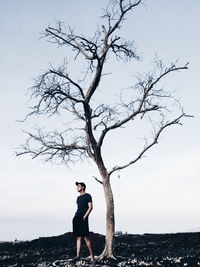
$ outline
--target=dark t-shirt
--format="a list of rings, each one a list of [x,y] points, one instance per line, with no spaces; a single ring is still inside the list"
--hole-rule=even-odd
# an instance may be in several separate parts
[[[77,210],[75,214],[75,215],[80,216],[84,216],[88,209],[88,203],[91,202],[92,202],[92,198],[90,194],[86,193],[85,194],[78,196],[77,199],[76,204],[77,202]]]

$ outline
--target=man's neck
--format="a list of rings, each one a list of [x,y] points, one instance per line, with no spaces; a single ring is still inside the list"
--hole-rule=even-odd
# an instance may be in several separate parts
[[[81,191],[80,194],[81,195],[85,194],[85,191]]]

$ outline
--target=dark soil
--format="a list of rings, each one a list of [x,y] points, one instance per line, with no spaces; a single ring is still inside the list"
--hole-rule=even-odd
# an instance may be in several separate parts
[[[100,262],[96,261],[95,266],[100,266],[104,267],[109,266],[115,267],[132,266],[186,266],[193,267],[200,266],[200,233],[178,233],[176,234],[155,234],[133,235],[129,234],[125,235],[116,236],[115,241],[115,253],[117,257],[117,260],[105,260]],[[17,267],[22,266],[26,267],[33,266],[41,267],[60,266],[93,266],[95,265],[83,259],[74,263],[69,262],[76,254],[75,240],[71,232],[63,235],[50,237],[43,237],[31,241],[15,243],[12,242],[0,243],[0,267],[10,266]],[[103,235],[91,233],[93,249],[95,255],[99,255],[103,251],[105,237]],[[88,256],[88,252],[84,244],[81,251],[82,253],[82,258]]]

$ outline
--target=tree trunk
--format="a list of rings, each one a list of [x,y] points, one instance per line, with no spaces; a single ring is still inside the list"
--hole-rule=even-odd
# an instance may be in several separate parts
[[[104,249],[102,253],[99,257],[100,260],[104,258],[114,258],[114,240],[115,226],[114,205],[114,200],[110,182],[110,175],[109,175],[105,166],[102,159],[100,151],[99,150],[97,154],[96,152],[96,159],[95,161],[99,170],[100,174],[102,178],[102,182],[106,204],[106,228],[105,245]]]
[[[100,256],[100,260],[102,258],[114,258],[113,252],[114,242],[115,225],[114,210],[114,202],[113,195],[110,182],[110,177],[108,176],[105,178],[104,176],[103,183],[103,187],[105,196],[106,204],[106,231],[105,246],[104,250]]]

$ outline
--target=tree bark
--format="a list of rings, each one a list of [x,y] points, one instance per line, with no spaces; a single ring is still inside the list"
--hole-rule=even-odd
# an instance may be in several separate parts
[[[101,183],[103,187],[106,204],[106,228],[105,245],[104,249],[102,253],[99,257],[99,261],[100,260],[104,258],[114,258],[114,241],[115,225],[114,204],[114,199],[110,182],[110,175],[107,170],[104,164],[101,154],[101,150],[102,149],[98,148],[95,155],[96,156],[95,161],[96,164],[99,170],[99,172],[102,178],[102,182]]]
[[[100,259],[105,258],[114,258],[114,253],[113,255],[114,249],[114,241],[115,225],[114,206],[114,200],[110,182],[110,178],[111,177],[107,176],[103,178],[103,186],[106,203],[106,232],[105,243],[105,247],[101,255],[100,254]]]

